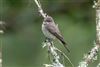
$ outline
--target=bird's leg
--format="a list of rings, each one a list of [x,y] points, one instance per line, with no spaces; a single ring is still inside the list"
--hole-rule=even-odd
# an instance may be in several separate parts
[[[50,44],[51,47],[53,45],[52,40],[53,39],[48,38],[48,41]]]
[[[44,42],[46,43],[50,43],[51,46],[52,44],[52,39],[46,37]]]
[[[46,37],[44,42],[47,43],[48,42],[48,38]]]

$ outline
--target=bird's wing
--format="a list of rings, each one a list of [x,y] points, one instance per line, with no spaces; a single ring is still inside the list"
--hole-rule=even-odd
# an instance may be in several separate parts
[[[60,33],[59,29],[56,25],[48,24],[47,26],[46,24],[46,29],[53,35],[62,42],[64,46],[68,51],[69,52],[71,51],[67,48],[67,44],[64,40],[64,39]]]
[[[58,27],[54,24],[47,24],[46,27],[47,30],[53,35],[60,40],[63,39],[62,35],[61,35]]]

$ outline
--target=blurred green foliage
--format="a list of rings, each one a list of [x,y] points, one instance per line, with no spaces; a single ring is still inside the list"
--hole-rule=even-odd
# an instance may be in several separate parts
[[[38,10],[36,4],[35,5],[34,0],[0,0],[0,14],[1,18],[0,19],[6,23],[5,27],[4,31],[5,31],[4,35],[0,37],[2,40],[3,42],[2,46],[3,44],[2,52],[3,50],[3,67],[43,67],[43,64],[47,63],[51,63],[50,62],[48,59],[47,49],[46,48],[42,48],[42,42],[46,39],[41,31],[41,26],[43,19],[38,12]],[[56,23],[58,24],[61,31],[65,39],[69,44],[69,47],[72,53],[68,54],[65,48],[57,41],[55,41],[55,46],[56,46],[68,55],[68,56],[72,62],[75,66],[75,67],[79,65],[78,64],[83,58],[84,54],[86,54],[93,46],[93,41],[94,43],[96,33],[95,28],[95,9],[92,8],[93,2],[92,0],[40,0],[40,1],[45,12],[54,18],[55,22]],[[98,60],[97,60],[89,65],[91,67],[95,67],[100,61],[100,55],[98,55]],[[66,67],[71,67],[70,63],[66,60],[65,59]]]

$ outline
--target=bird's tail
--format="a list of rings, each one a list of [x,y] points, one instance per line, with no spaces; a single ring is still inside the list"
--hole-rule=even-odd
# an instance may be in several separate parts
[[[67,50],[69,53],[70,51],[68,48],[67,43],[63,40],[65,39],[60,39],[61,42]]]
[[[64,46],[67,50],[69,53],[70,51],[67,46],[67,44],[64,40],[64,39],[60,34],[58,35],[57,33],[53,33],[53,35],[55,35],[57,39],[59,39]]]

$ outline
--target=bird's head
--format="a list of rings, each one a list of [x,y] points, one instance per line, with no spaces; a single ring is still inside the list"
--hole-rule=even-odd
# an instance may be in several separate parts
[[[53,22],[53,18],[52,17],[47,15],[48,16],[44,18],[44,22],[52,23]]]

